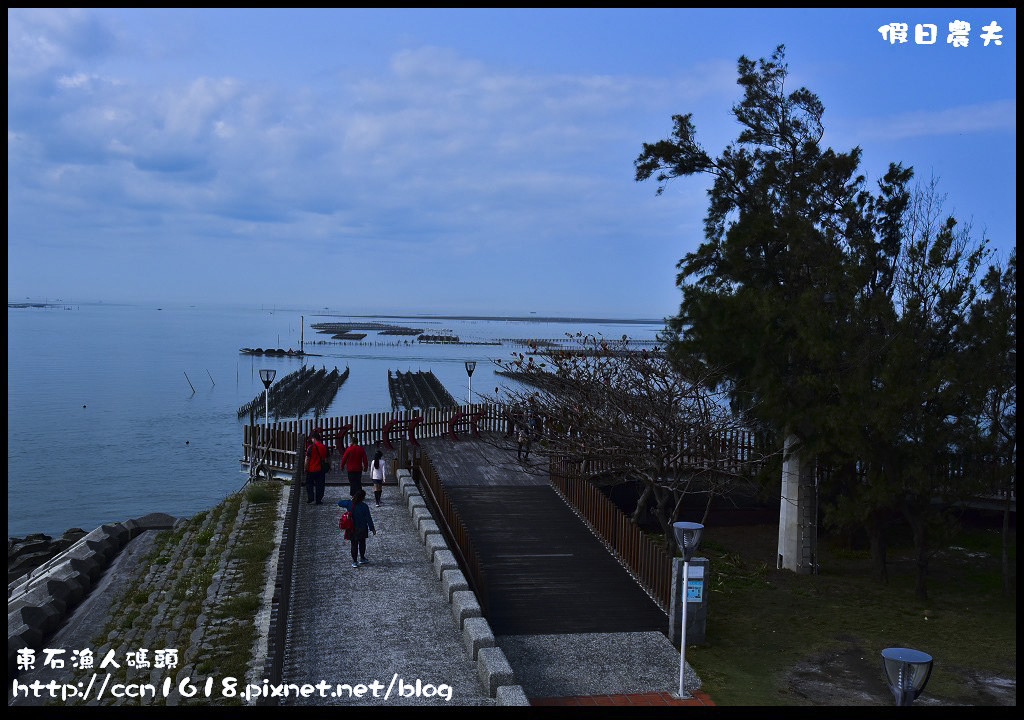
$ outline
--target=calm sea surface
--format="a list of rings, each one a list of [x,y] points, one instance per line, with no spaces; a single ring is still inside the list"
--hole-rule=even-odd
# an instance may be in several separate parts
[[[473,376],[473,394],[495,391],[494,358],[506,359],[520,347],[507,341],[500,345],[426,345],[369,330],[364,341],[310,346],[310,339],[330,339],[310,329],[316,322],[379,322],[423,329],[432,335],[450,331],[465,341],[484,342],[510,338],[560,338],[578,331],[652,341],[662,323],[611,322],[376,318],[313,315],[313,311],[157,306],[80,305],[62,308],[8,308],[8,536],[40,532],[56,535],[71,527],[91,528],[155,511],[183,517],[207,508],[242,487],[246,477],[240,470],[242,424],[236,410],[261,392],[260,368],[275,368],[279,379],[303,365],[352,370],[326,414],[330,416],[390,411],[387,371],[432,371],[458,401],[468,400],[466,359],[479,362]],[[281,358],[240,355],[240,347],[299,348],[301,315],[305,316],[306,349],[323,357]]]

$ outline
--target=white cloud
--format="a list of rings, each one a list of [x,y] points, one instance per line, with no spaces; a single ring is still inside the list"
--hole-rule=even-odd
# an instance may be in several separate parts
[[[111,62],[91,63],[86,43],[62,43],[75,29],[48,34],[40,29],[36,61],[21,64],[24,81],[9,85],[9,198],[15,231],[30,227],[56,242],[79,244],[87,227],[92,246],[108,243],[116,257],[135,249],[205,243],[194,251],[205,258],[210,243],[248,258],[261,252],[279,258],[313,242],[327,263],[337,254],[341,263],[388,252],[406,256],[417,250],[437,262],[482,257],[483,251],[559,247],[571,256],[573,244],[635,233],[637,220],[620,190],[632,180],[631,153],[640,151],[633,114],[677,102],[690,102],[716,88],[706,71],[667,79],[627,75],[526,73],[493,66],[446,48],[426,47],[397,51],[381,71],[336,76],[332,86],[280,85],[206,67],[202,76],[154,76],[143,83]]]
[[[117,45],[116,35],[89,10],[64,8],[49,9],[37,8],[8,8],[8,77],[17,79],[32,76],[48,70],[70,67],[81,59],[100,56]]]
[[[993,131],[1014,130],[1016,105],[1014,100],[1002,100],[986,103],[961,106],[941,110],[903,113],[881,118],[870,118],[859,122],[859,130],[853,131],[858,136],[873,139],[895,140],[925,136],[959,134]]]
[[[65,75],[58,78],[58,85],[64,88],[82,88],[89,84],[91,77],[83,73],[77,73],[73,75]]]

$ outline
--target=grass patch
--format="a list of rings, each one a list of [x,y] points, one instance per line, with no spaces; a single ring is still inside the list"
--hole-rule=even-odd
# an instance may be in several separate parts
[[[929,601],[917,601],[914,592],[916,573],[912,547],[890,547],[889,585],[873,581],[868,554],[819,543],[821,573],[815,576],[775,570],[777,526],[709,528],[700,554],[710,558],[707,645],[688,648],[686,657],[702,679],[703,688],[719,705],[799,705],[844,704],[841,694],[831,702],[802,691],[798,667],[807,662],[823,667],[836,662],[830,680],[884,699],[889,695],[879,668],[881,650],[887,647],[913,647],[933,655],[936,664],[925,694],[955,704],[986,704],[964,678],[990,673],[1013,679],[1016,675],[1015,597],[1002,597],[999,557],[945,548],[932,559],[928,581]],[[988,532],[974,538],[954,537],[952,545],[991,543]]]
[[[229,595],[213,610],[215,617],[228,621],[221,626],[222,633],[203,662],[209,664],[217,676],[245,678],[252,657],[254,618],[262,603],[262,594],[266,585],[265,573],[267,560],[275,549],[276,510],[282,487],[281,483],[257,483],[248,487],[245,493],[247,498],[253,492],[264,501],[251,503],[244,521],[237,531],[238,535],[227,559],[235,574]],[[239,699],[219,699],[218,704],[241,704]],[[232,512],[237,513],[240,506],[235,505]]]
[[[92,639],[95,647],[103,646],[112,636],[115,649],[119,643],[126,643],[129,650],[141,647],[142,634],[152,628],[159,600],[149,603],[150,595],[157,589],[183,617],[176,635],[179,651],[186,648],[217,569],[224,559],[229,568],[217,607],[209,608],[209,616],[221,620],[206,630],[212,633],[209,644],[194,658],[180,657],[180,667],[190,662],[195,662],[194,678],[210,676],[245,678],[252,657],[255,617],[260,607],[266,582],[266,562],[276,548],[275,536],[278,500],[283,489],[281,483],[258,483],[232,496],[208,511],[198,513],[174,531],[162,531],[155,537],[153,548],[140,563],[141,571],[112,606],[108,624]],[[148,672],[123,665],[110,674],[120,682],[148,682]],[[159,586],[153,586],[153,575],[146,570],[152,566],[168,566],[173,560],[176,567]],[[241,704],[238,699],[195,699],[182,701],[182,705]],[[233,529],[244,499],[250,502],[245,521]],[[157,631],[170,636],[173,613],[167,616]],[[152,702],[142,700],[141,705],[163,704],[162,697]],[[230,556],[224,557],[229,540],[234,540]],[[81,681],[86,671],[78,670],[76,676]],[[192,564],[186,572],[184,566],[190,557]],[[215,536],[217,525],[222,525],[222,531]]]
[[[272,488],[268,487],[266,483],[252,483],[246,490],[246,499],[252,504],[261,504],[270,502],[276,500],[277,495]]]
[[[220,608],[220,617],[231,617],[236,619],[240,619],[253,616],[260,607],[261,599],[253,593],[242,593],[231,598]]]

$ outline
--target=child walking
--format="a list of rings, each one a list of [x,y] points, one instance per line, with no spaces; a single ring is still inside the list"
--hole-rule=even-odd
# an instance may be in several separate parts
[[[353,528],[346,532],[346,538],[351,541],[352,568],[356,568],[369,562],[366,557],[366,540],[371,531],[375,536],[375,528],[369,508],[364,501],[367,493],[360,487],[350,499],[343,499],[338,502],[339,506],[350,510],[353,520]]]
[[[370,469],[376,503],[377,507],[381,505],[381,501],[382,487],[385,480],[385,462],[383,459],[383,454],[381,450],[377,450],[371,464]]]

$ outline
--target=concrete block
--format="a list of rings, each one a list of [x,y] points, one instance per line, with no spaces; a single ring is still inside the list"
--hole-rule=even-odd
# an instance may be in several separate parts
[[[28,589],[29,580],[26,576],[8,584],[8,596],[9,600],[14,597],[16,597]]]
[[[445,570],[441,577],[442,587],[448,602],[450,603],[452,599],[452,594],[457,591],[469,589],[468,581],[460,570],[456,568],[451,570]]]
[[[511,686],[501,686],[497,688],[496,696],[497,706],[529,706],[530,702],[521,685],[513,685]]]
[[[106,524],[101,527],[107,534],[109,538],[116,543],[119,551],[131,538],[130,531],[124,524],[119,522],[119,523]]]
[[[420,522],[418,528],[419,537],[421,542],[425,544],[427,535],[440,533],[440,529],[436,522],[432,519],[428,519]]]
[[[514,676],[510,665],[502,650],[498,647],[482,648],[478,653],[477,659],[478,675],[485,691],[489,697],[496,697],[497,687],[514,685]]]
[[[424,497],[418,494],[411,495],[408,499],[408,508],[411,515],[417,507],[421,507],[426,508],[426,501]]]
[[[53,572],[45,582],[46,589],[52,597],[65,603],[67,607],[76,605],[84,598],[89,586],[89,581],[87,577],[83,578],[81,574],[72,572],[65,573],[60,577],[55,577]],[[68,564],[60,567],[65,568]]]
[[[402,489],[403,500],[407,502],[410,497],[415,496],[420,496],[421,494],[417,486],[413,483],[409,483]]]
[[[446,542],[441,534],[435,533],[427,536],[425,546],[427,554],[431,561],[437,551],[448,551],[450,550]]]
[[[119,523],[103,525],[89,533],[80,541],[104,559],[104,564],[114,558],[129,538],[129,531]]]
[[[450,550],[439,550],[434,553],[433,558],[433,565],[435,574],[439,580],[442,576],[443,572],[447,570],[458,569],[458,564],[454,556]]]
[[[482,613],[481,608],[477,600],[475,593],[467,590],[453,592],[451,599],[451,610],[459,631],[463,631],[463,625],[466,619],[470,618],[481,617]]]
[[[468,656],[475,661],[480,650],[487,647],[495,647],[495,639],[489,623],[483,617],[467,617],[463,624],[463,643]]]
[[[418,505],[411,509],[410,513],[414,526],[418,529],[421,522],[425,520],[433,520],[432,516],[429,511],[425,506]]]
[[[8,624],[8,644],[9,654],[13,649],[14,653],[23,648],[40,648],[43,640],[43,633],[37,628],[29,625],[20,617],[20,613],[9,613]]]
[[[61,556],[61,560],[74,563],[76,568],[87,575],[93,583],[101,574],[106,566],[106,562],[103,556],[99,554],[85,542],[84,538],[70,548]]]
[[[55,630],[63,619],[66,606],[63,602],[57,601],[47,596],[42,600],[36,599],[32,602],[27,602],[23,599],[9,604],[8,622],[9,628],[18,626],[23,623],[30,628],[34,629],[44,636]],[[30,597],[34,593],[30,593],[24,597]],[[45,588],[40,589],[45,592]]]
[[[53,549],[49,547],[42,550],[20,554],[15,561],[9,561],[9,572],[27,574],[36,569],[44,566],[51,560],[54,555]]]
[[[23,649],[41,649],[43,636],[37,629],[31,628],[22,621],[18,621],[15,626],[11,626],[9,620],[8,653],[8,675],[9,679],[13,677],[17,670],[16,660],[18,652]]]
[[[132,539],[143,532],[149,530],[157,530],[172,529],[176,521],[176,518],[164,513],[151,513],[144,516],[128,520],[123,523],[129,534]]]

